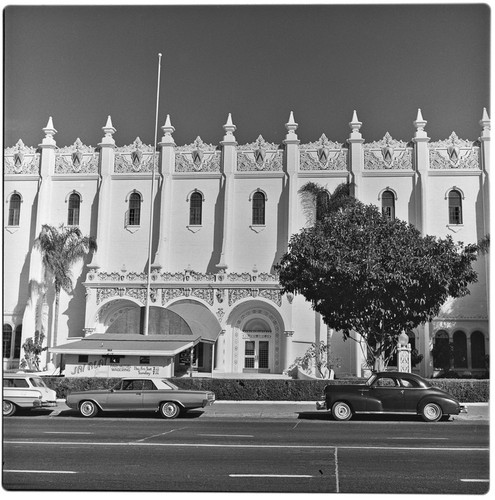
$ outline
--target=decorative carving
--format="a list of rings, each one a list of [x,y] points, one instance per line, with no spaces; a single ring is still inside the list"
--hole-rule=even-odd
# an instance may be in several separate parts
[[[35,149],[25,146],[21,139],[19,140],[15,146],[10,148],[5,148],[4,163],[5,174],[22,174],[39,175],[40,161],[40,156]]]
[[[214,301],[214,293],[213,289],[209,288],[198,288],[192,290],[192,296],[199,298],[203,300],[212,306]]]
[[[453,131],[449,139],[429,144],[430,169],[455,169],[459,168],[468,169],[480,169],[479,152],[479,148],[473,145],[472,141],[460,140]]]
[[[387,132],[382,140],[369,143],[364,145],[364,168],[367,170],[375,170],[392,169],[405,170],[413,168],[412,159],[412,153],[413,149],[406,142],[393,139],[388,132]]]
[[[143,173],[152,172],[154,159],[153,148],[152,146],[143,144],[139,137],[137,137],[133,144],[116,149],[114,172],[117,173]]]
[[[162,305],[164,305],[171,300],[184,296],[184,289],[182,288],[166,288],[162,290]]]
[[[226,278],[230,281],[237,282],[250,282],[251,280],[251,276],[250,274],[246,272],[247,273],[229,273]]]
[[[146,289],[140,288],[127,288],[129,289],[125,289],[124,294],[137,300],[144,304],[146,303]],[[151,295],[150,293],[150,297],[151,299]]]
[[[228,302],[229,306],[242,299],[250,297],[256,298],[258,296],[269,300],[273,302],[279,306],[281,306],[281,294],[280,290],[274,289],[245,288],[244,288],[233,288],[228,290]]]
[[[204,143],[199,136],[198,136],[192,144],[176,148],[176,157],[175,172],[220,172],[220,165],[221,153],[213,145]]]
[[[304,171],[313,170],[347,170],[347,162],[348,150],[343,148],[341,143],[337,143],[329,140],[323,133],[319,141],[306,144],[300,146],[300,169]]]
[[[278,145],[273,143],[266,142],[261,135],[260,135],[254,143],[243,145],[238,147],[238,154],[237,171],[283,171],[283,151],[278,149]]]
[[[223,308],[219,308],[216,313],[218,320],[221,323],[225,314],[225,312]]]
[[[74,174],[78,173],[89,174],[98,174],[98,167],[99,157],[94,148],[93,147],[84,145],[78,137],[73,145],[64,147],[57,150],[55,161],[55,174]]]

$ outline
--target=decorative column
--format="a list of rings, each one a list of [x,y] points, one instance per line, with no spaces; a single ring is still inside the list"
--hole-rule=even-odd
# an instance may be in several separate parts
[[[219,143],[223,146],[223,160],[222,164],[223,174],[224,202],[224,211],[223,232],[222,249],[219,263],[215,266],[221,271],[225,271],[229,266],[233,267],[232,254],[232,238],[234,218],[234,176],[237,166],[237,154],[236,150],[237,142],[233,133],[237,127],[233,124],[231,115],[229,112],[227,123],[223,126],[225,133],[223,140]]]
[[[30,337],[34,338],[36,331],[45,333],[47,347],[53,347],[52,328],[46,321],[49,315],[45,297],[46,290],[44,281],[42,260],[40,252],[33,248],[30,255],[29,270],[29,297],[24,311],[22,325],[22,344]],[[53,136],[58,132],[54,127],[52,117],[49,117],[46,127],[41,130],[46,134],[39,147],[41,151],[40,160],[40,176],[38,192],[38,199],[35,223],[35,239],[39,235],[42,225],[51,222],[50,204],[51,200],[51,185],[55,167],[56,150],[57,146]],[[42,369],[49,365],[50,370],[55,367],[50,362],[53,356],[47,350],[40,355],[40,365]]]
[[[296,131],[299,125],[295,122],[293,112],[291,111],[288,123],[285,124],[287,131],[286,137],[283,142],[285,144],[286,162],[286,174],[288,194],[288,208],[287,206],[288,220],[287,226],[288,234],[288,239],[300,229],[297,224],[298,202],[297,190],[298,191],[297,179],[300,163],[299,147],[300,141],[295,131]]]
[[[101,141],[98,145],[100,149],[100,178],[97,196],[98,203],[97,230],[96,238],[98,246],[98,251],[93,253],[92,261],[87,267],[94,270],[106,267],[110,253],[110,247],[108,239],[110,232],[110,226],[113,220],[113,214],[111,208],[111,176],[114,170],[115,150],[115,142],[112,135],[117,131],[112,124],[111,117],[108,116],[106,124],[102,129],[105,134]]]
[[[482,118],[479,123],[482,127],[482,132],[479,138],[480,144],[480,160],[482,169],[481,180],[481,186],[483,213],[484,235],[488,235],[490,232],[490,221],[489,198],[490,194],[489,185],[490,148],[490,138],[491,122],[485,107],[484,107]],[[481,256],[485,263],[486,283],[486,289],[487,303],[490,304],[489,295],[489,271],[486,256]]]
[[[417,118],[413,123],[416,128],[416,132],[413,141],[415,144],[415,161],[416,183],[415,189],[416,193],[415,201],[416,203],[416,220],[414,224],[423,235],[427,235],[427,221],[428,212],[427,208],[428,194],[428,181],[429,157],[428,142],[430,139],[424,130],[427,121],[422,118],[421,109],[418,109]]]
[[[350,153],[349,166],[351,173],[351,194],[353,194],[356,199],[360,199],[360,192],[364,167],[364,155],[363,146],[364,140],[360,131],[362,124],[358,119],[356,110],[354,110],[352,119],[349,125],[351,129],[351,133],[347,141],[350,146]]]
[[[163,136],[159,144],[161,148],[161,162],[160,171],[162,178],[161,186],[160,209],[158,245],[152,266],[152,270],[169,269],[170,243],[171,232],[172,194],[172,175],[175,169],[175,143],[172,135],[175,130],[171,123],[170,116],[167,115],[165,123],[161,128],[163,132]]]
[[[399,336],[398,340],[397,349],[397,368],[399,372],[404,372],[411,373],[411,346],[409,342],[409,336],[403,331]]]

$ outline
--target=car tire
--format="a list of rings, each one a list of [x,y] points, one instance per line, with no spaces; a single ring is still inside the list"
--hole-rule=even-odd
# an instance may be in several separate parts
[[[443,413],[441,407],[436,403],[431,402],[424,405],[421,411],[421,415],[424,421],[429,422],[435,422],[439,421],[442,417]]]
[[[160,406],[160,414],[163,418],[170,419],[176,418],[179,414],[180,414],[181,410],[178,404],[174,402],[163,402]]]
[[[94,402],[89,400],[86,400],[81,402],[79,406],[79,411],[82,416],[87,418],[91,418],[97,415],[99,410],[98,406]]]
[[[341,401],[337,401],[332,407],[332,415],[335,420],[342,421],[347,421],[352,417],[353,413],[351,407],[346,403]]]
[[[16,412],[17,408],[15,404],[9,401],[3,400],[3,415],[4,417],[8,417],[14,415]]]

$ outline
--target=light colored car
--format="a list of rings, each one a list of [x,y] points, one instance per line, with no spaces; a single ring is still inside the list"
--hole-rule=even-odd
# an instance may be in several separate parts
[[[181,390],[166,378],[124,378],[112,388],[107,390],[92,390],[80,392],[72,392],[67,396],[66,403],[70,408],[79,410],[80,414],[85,417],[94,417],[100,411],[158,411],[163,418],[171,419],[191,409],[204,407],[213,404],[215,400],[215,393],[208,391]]]
[[[28,409],[53,408],[57,406],[56,397],[56,392],[48,388],[40,376],[32,373],[13,373],[11,374],[4,374],[3,379],[3,416],[5,417],[14,415],[19,408]]]

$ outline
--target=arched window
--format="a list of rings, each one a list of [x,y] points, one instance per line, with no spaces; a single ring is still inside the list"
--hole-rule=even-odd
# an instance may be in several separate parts
[[[434,367],[439,369],[448,370],[450,367],[450,345],[448,333],[442,330],[436,333],[433,351],[433,359]]]
[[[21,196],[15,192],[10,198],[9,210],[8,225],[11,226],[19,226],[20,216]]]
[[[471,334],[471,354],[472,368],[485,368],[485,340],[484,335],[481,331],[476,331]]]
[[[190,202],[189,225],[202,225],[202,203],[203,201],[201,193],[197,192],[193,192],[190,197]]]
[[[128,221],[128,225],[133,226],[140,226],[140,215],[141,201],[141,197],[138,193],[134,192],[130,195],[129,200]]]
[[[456,331],[453,335],[453,345],[454,349],[453,353],[454,359],[454,368],[467,368],[468,365],[467,360],[467,342],[465,333],[461,331]]]
[[[69,198],[68,203],[68,220],[67,224],[70,226],[74,226],[79,225],[80,201],[80,196],[76,193],[72,193]]]
[[[263,193],[258,191],[253,194],[252,201],[252,225],[265,225],[265,197]]]
[[[316,200],[316,221],[320,221],[323,219],[327,212],[330,199],[328,192],[324,191],[318,193]]]
[[[382,193],[382,214],[386,217],[391,221],[395,219],[395,197],[393,192],[387,190]]]
[[[461,193],[457,190],[454,189],[449,192],[449,224],[462,224],[462,200]]]
[[[11,357],[12,335],[12,327],[8,324],[4,324],[3,327],[3,358],[6,359],[10,359]]]

